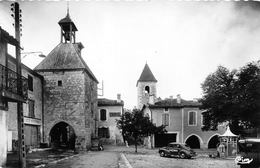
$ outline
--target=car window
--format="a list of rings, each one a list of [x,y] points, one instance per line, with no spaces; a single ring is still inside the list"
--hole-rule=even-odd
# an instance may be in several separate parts
[[[239,143],[239,150],[242,152],[257,152],[259,147],[259,144],[253,143]]]

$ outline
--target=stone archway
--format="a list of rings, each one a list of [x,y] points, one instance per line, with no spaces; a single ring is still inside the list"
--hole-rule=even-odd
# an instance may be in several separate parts
[[[214,135],[216,136],[211,137],[208,143],[208,149],[212,148],[216,148],[218,143],[220,142],[218,135]]]
[[[190,136],[186,141],[186,145],[187,143],[191,148],[196,149],[200,149],[200,141],[198,137],[194,135]]]
[[[75,133],[72,127],[68,124],[64,122],[60,122],[56,124],[52,127],[52,128],[49,135],[51,144],[52,149],[53,148],[62,148],[71,149],[75,149]]]

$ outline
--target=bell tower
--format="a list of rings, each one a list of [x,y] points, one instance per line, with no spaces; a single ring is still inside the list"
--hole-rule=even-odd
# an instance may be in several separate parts
[[[61,29],[61,43],[75,43],[76,39],[76,31],[78,31],[74,23],[71,19],[69,13],[69,6],[67,9],[67,16],[59,21],[58,24],[60,25]]]
[[[157,81],[154,76],[147,63],[146,63],[144,68],[138,81],[137,82],[137,106],[140,110],[141,109],[143,105],[148,104],[154,104],[156,99],[156,87]]]

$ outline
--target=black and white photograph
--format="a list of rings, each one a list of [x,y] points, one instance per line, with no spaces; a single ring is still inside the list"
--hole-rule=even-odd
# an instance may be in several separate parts
[[[0,0],[0,168],[115,168],[260,168],[260,2],[251,0],[246,1],[182,0]]]

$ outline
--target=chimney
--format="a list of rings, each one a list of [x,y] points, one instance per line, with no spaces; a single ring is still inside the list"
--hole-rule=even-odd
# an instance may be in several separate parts
[[[117,103],[121,103],[121,94],[117,94]]]
[[[173,96],[170,96],[170,99],[173,100]]]
[[[177,96],[177,103],[181,103],[181,95],[179,93]]]

